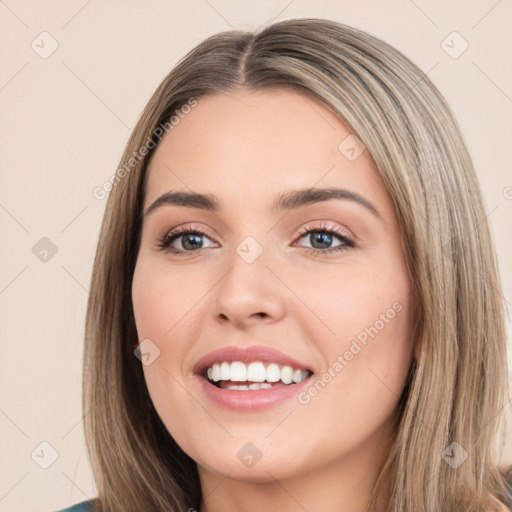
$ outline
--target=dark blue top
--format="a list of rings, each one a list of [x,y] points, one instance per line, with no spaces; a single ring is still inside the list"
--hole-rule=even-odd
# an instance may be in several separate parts
[[[92,500],[87,500],[74,505],[70,507],[56,512],[92,512]]]

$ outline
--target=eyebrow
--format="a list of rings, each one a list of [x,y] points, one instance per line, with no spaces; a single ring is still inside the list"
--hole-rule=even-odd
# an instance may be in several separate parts
[[[381,218],[381,215],[372,203],[363,197],[345,189],[335,188],[317,189],[312,188],[308,189],[292,190],[286,192],[279,196],[272,206],[272,212],[297,209],[312,204],[335,199],[339,199],[352,201],[364,207],[376,217]],[[193,208],[215,212],[220,210],[219,202],[216,197],[210,194],[204,194],[193,192],[175,191],[169,191],[157,198],[146,210],[144,215],[146,216],[158,208],[164,205],[183,206],[181,207]]]

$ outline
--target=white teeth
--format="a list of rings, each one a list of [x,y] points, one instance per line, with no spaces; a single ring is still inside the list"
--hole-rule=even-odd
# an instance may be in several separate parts
[[[228,362],[224,362],[221,364],[220,373],[220,380],[230,380],[230,373],[231,375],[230,368],[230,363]]]
[[[290,384],[292,381],[294,372],[292,367],[290,366],[284,366],[281,371],[281,380],[282,380],[284,384]]]
[[[214,364],[212,370],[212,380],[216,381],[220,380],[220,365],[218,364]]]
[[[293,382],[297,383],[308,378],[309,374],[310,373],[306,370],[295,370],[293,376]]]
[[[254,382],[264,382],[266,379],[266,371],[263,363],[259,362],[254,362],[249,364],[247,371],[247,380]]]
[[[249,385],[249,389],[253,390],[256,389],[267,389],[272,387],[273,386],[269,383],[261,382],[263,383],[253,383]]]
[[[287,386],[292,383],[298,383],[309,377],[310,373],[308,370],[296,369],[288,365],[280,366],[275,363],[271,363],[266,366],[263,362],[258,361],[252,362],[247,365],[239,361],[215,363],[207,369],[206,374],[209,380],[214,382],[223,381],[230,381],[234,383],[224,387],[227,389],[265,389],[273,386],[268,383],[277,383],[280,381]],[[244,384],[240,385],[234,384],[236,382],[252,382],[248,385]]]
[[[228,380],[235,381],[239,381],[243,382],[247,381],[247,369],[245,364],[241,362],[235,361],[230,364],[230,379]],[[220,374],[219,377],[220,379]]]
[[[267,389],[272,387],[272,385],[271,384],[263,382],[264,383],[253,383],[248,386],[246,385],[242,385],[230,384],[225,387],[225,389],[234,390],[246,390]]]
[[[272,364],[269,364],[266,370],[266,380],[269,382],[277,382],[281,379],[280,370],[278,365],[274,363],[270,363]]]

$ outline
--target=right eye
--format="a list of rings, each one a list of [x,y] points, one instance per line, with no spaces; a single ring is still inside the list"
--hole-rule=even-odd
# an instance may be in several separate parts
[[[157,246],[163,251],[169,252],[178,255],[183,255],[187,253],[197,252],[202,249],[205,248],[201,239],[209,235],[200,229],[194,228],[190,228],[190,226],[183,226],[170,232],[158,240]],[[176,241],[181,247],[181,248],[173,246]],[[215,247],[213,241],[211,247]]]

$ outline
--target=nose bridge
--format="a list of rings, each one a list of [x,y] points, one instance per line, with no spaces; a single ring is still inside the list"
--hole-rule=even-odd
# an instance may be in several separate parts
[[[239,324],[258,318],[264,318],[276,320],[282,317],[285,312],[283,290],[279,287],[274,275],[267,267],[270,248],[265,248],[254,236],[247,236],[236,246],[231,262],[231,268],[220,282],[217,291],[215,316],[227,319]]]

